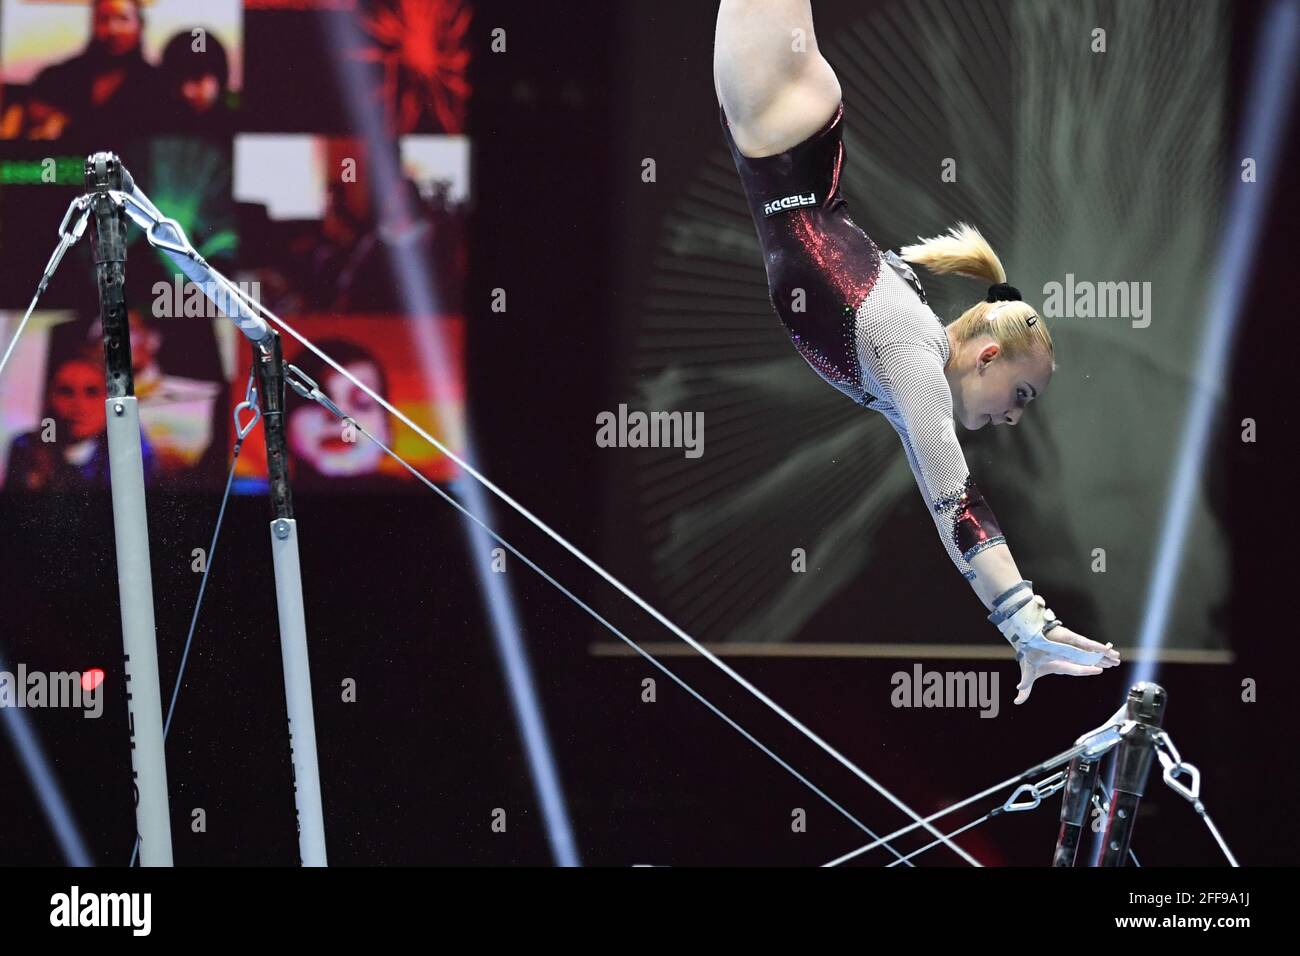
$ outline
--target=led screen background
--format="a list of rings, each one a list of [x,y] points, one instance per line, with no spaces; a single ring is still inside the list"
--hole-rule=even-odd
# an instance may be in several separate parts
[[[0,309],[20,315],[49,256],[58,222],[82,186],[81,160],[93,149],[116,149],[150,199],[185,229],[197,251],[271,310],[339,324],[341,338],[357,342],[366,328],[391,329],[369,349],[390,364],[404,402],[455,449],[463,431],[463,292],[467,264],[465,222],[472,199],[469,139],[463,131],[469,57],[464,42],[471,8],[466,3],[268,4],[158,0],[142,5],[137,52],[117,50],[115,64],[136,58],[123,81],[99,105],[95,56],[105,55],[91,36],[91,5],[3,0],[0,4],[0,249],[7,266],[0,278]],[[234,441],[225,396],[243,393],[248,371],[247,350],[237,347],[237,333],[178,280],[173,264],[132,227],[128,247],[128,302],[143,337],[136,347],[141,403],[168,407],[157,422],[145,407],[146,438],[160,447],[161,478],[208,491],[222,486]],[[51,355],[0,382],[6,440],[39,434],[64,355]],[[41,304],[63,316],[54,324],[94,328],[98,304],[86,239],[69,254]],[[363,70],[365,109],[383,118],[392,140],[347,135],[347,106],[322,47],[285,40],[318,38],[335,36],[339,57]],[[451,381],[432,382],[428,363],[413,365],[410,322],[447,330]],[[402,255],[429,268],[434,301],[410,302],[400,291],[393,265]],[[249,468],[265,466],[259,454],[246,451],[239,468],[239,492],[258,491]],[[426,476],[448,481],[454,472],[423,450],[416,456]],[[391,461],[381,466],[396,488],[418,482]],[[111,0],[101,9],[132,17],[130,0]],[[66,331],[56,336],[65,350],[89,345]],[[211,102],[180,82],[211,83]],[[55,467],[71,480],[94,469]],[[381,170],[392,168],[398,178],[380,184]],[[301,83],[315,69],[318,82]],[[47,479],[27,476],[33,488]]]

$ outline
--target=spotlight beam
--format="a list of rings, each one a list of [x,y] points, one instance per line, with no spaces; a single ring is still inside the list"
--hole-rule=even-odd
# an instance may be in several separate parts
[[[493,544],[482,529],[467,521],[464,525],[470,559],[476,574],[530,770],[533,786],[543,814],[550,851],[557,866],[581,865],[559,776],[513,596],[503,576],[487,567]],[[384,128],[381,113],[364,100],[370,86],[361,64],[352,56],[356,35],[349,30],[354,21],[336,14],[324,13],[327,40],[331,45],[349,118],[369,148],[369,183],[375,200],[392,193],[401,180],[393,132]],[[410,247],[392,248],[387,249],[404,310],[411,318],[417,341],[416,353],[427,381],[454,381],[458,373],[450,358],[448,346],[434,316],[441,312],[442,299],[429,273],[429,267]],[[470,512],[490,520],[491,507],[478,482],[462,482],[457,489]],[[471,429],[466,425],[463,451],[468,460],[476,459]]]
[[[1214,409],[1230,366],[1232,348],[1249,279],[1281,156],[1281,142],[1293,106],[1300,50],[1300,5],[1295,0],[1277,0],[1266,12],[1260,27],[1255,66],[1246,98],[1247,112],[1237,156],[1256,160],[1257,181],[1243,182],[1235,162],[1227,225],[1219,254],[1190,403],[1183,424],[1178,453],[1138,640],[1139,651],[1147,652],[1160,647],[1166,631],[1211,428]],[[1128,684],[1154,680],[1159,655],[1141,654]]]
[[[24,712],[14,707],[0,706],[0,721],[24,768],[52,832],[69,867],[89,867],[94,865],[75,819],[35,732]],[[0,671],[8,671],[7,662],[0,655]],[[25,688],[18,688],[19,693],[25,692]]]

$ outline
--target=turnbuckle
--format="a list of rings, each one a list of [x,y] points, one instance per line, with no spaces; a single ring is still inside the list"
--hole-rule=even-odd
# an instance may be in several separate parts
[[[301,396],[309,400],[318,402],[329,410],[341,420],[350,419],[338,406],[321,391],[316,381],[293,364],[285,363],[285,380],[290,387]]]
[[[993,812],[1018,812],[1037,808],[1044,799],[1060,791],[1065,786],[1067,774],[1065,770],[1060,770],[1033,784],[1028,783],[1022,784],[1013,792],[1003,805]]]
[[[60,241],[51,255],[38,286],[37,297],[43,293],[67,250],[81,238],[86,228],[91,210],[91,196],[87,194],[75,198],[69,205],[58,230]],[[72,216],[79,212],[74,224]]]

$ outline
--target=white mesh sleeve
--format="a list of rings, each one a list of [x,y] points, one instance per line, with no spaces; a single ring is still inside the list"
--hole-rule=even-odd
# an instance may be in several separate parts
[[[909,463],[951,560],[967,580],[976,577],[968,560],[982,549],[1005,541],[992,514],[976,489],[955,431],[952,396],[938,355],[920,344],[900,343],[877,346],[878,370],[899,415],[889,417],[903,443]]]

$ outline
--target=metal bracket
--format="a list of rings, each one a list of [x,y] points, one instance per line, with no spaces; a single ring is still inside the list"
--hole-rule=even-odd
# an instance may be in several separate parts
[[[1119,708],[1107,721],[1076,739],[1075,743],[1076,747],[1083,747],[1082,755],[1091,758],[1102,755],[1114,746],[1137,725],[1134,721],[1126,720],[1126,705]]]

